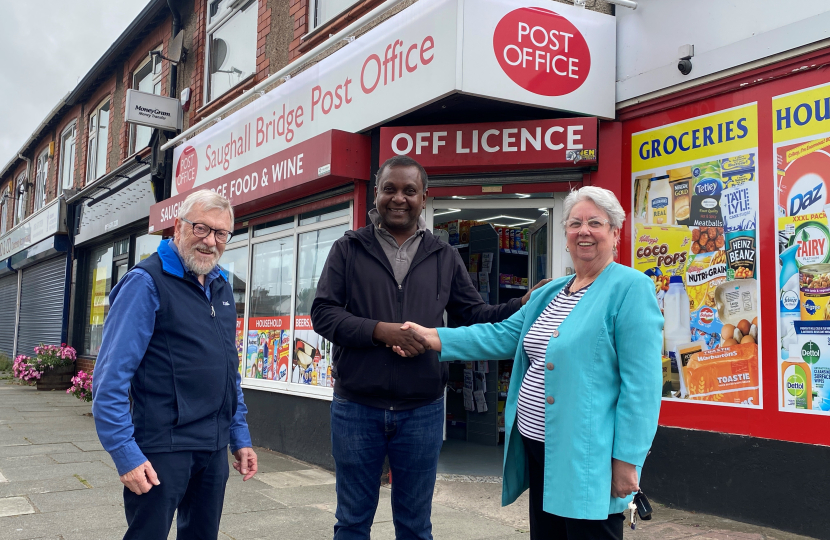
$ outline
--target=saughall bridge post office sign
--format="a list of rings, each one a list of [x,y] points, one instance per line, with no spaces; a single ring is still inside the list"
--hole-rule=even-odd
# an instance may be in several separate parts
[[[421,0],[251,103],[175,148],[173,196],[224,180],[243,187],[244,182],[234,182],[243,170],[255,163],[333,129],[358,134],[456,92],[600,118],[615,117],[615,17],[545,0]],[[227,194],[232,199],[244,194],[232,191]]]

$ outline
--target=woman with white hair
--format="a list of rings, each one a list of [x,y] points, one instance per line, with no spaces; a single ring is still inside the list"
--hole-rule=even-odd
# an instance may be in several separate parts
[[[625,212],[611,191],[588,185],[569,194],[565,201],[563,226],[576,275],[556,279],[533,293],[528,303],[504,322],[459,328],[428,329],[407,323],[429,339],[431,348],[439,352],[441,361],[515,358],[505,410],[505,446],[502,505],[511,504],[529,487],[531,539],[623,539],[623,512],[639,488],[639,473],[655,435],[660,407],[662,380],[661,359],[663,318],[658,306],[651,280],[643,274],[614,262]]]

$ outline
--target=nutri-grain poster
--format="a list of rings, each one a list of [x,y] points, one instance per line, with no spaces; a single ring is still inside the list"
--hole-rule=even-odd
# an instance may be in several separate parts
[[[632,134],[633,266],[653,279],[656,297],[665,317],[663,336],[663,399],[741,407],[761,407],[761,369],[758,344],[759,318],[758,255],[756,225],[758,202],[757,165],[757,107],[755,103]]]
[[[775,97],[772,102],[773,142],[778,250],[777,279],[779,300],[778,305],[778,368],[779,410],[799,413],[830,414],[830,231],[828,227],[828,183],[830,179],[830,85],[826,84]]]

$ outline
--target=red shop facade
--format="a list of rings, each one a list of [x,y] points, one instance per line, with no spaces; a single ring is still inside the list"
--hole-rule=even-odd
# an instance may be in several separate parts
[[[819,502],[827,492],[825,460],[830,456],[830,381],[827,377],[829,321],[822,283],[830,261],[826,208],[830,173],[830,87],[825,69],[830,53],[826,49],[617,111],[621,127],[621,199],[629,215],[623,237],[622,261],[651,275],[666,310],[665,341],[678,355],[664,362],[664,396],[658,433],[644,469],[643,487],[658,500],[687,509],[758,522],[816,537],[827,537],[828,519]],[[683,275],[691,310],[678,314],[661,280],[670,275]],[[676,334],[679,320],[685,330]]]

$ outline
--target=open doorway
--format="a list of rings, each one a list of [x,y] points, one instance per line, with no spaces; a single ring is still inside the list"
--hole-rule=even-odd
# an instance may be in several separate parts
[[[477,196],[430,198],[427,203],[426,220],[433,232],[456,249],[467,267],[471,280],[484,301],[493,306],[523,296],[538,280],[572,273],[570,256],[565,251],[564,235],[560,233],[561,207],[565,194],[555,193],[534,194],[498,194]],[[513,367],[512,358],[497,361],[453,362],[449,365],[449,378],[445,401],[445,442],[439,462],[439,473],[481,476],[497,476],[501,474],[504,438],[504,410]]]

